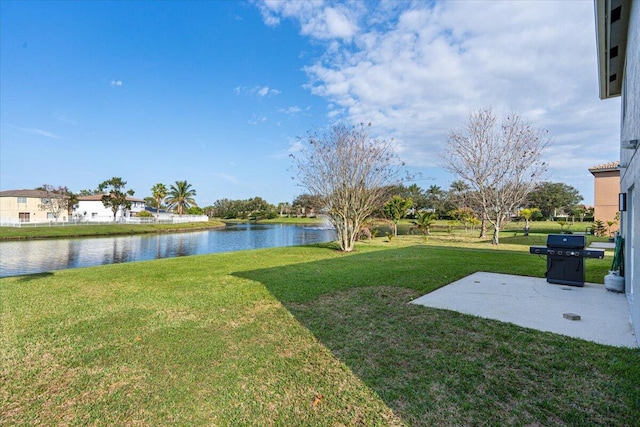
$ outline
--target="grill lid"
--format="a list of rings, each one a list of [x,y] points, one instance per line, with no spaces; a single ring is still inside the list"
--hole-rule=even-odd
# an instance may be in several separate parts
[[[583,249],[586,245],[586,236],[582,235],[556,234],[549,234],[547,240],[547,246],[557,248],[574,248]]]

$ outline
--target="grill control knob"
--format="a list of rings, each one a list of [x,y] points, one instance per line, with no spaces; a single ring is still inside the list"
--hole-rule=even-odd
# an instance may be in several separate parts
[[[558,255],[563,255],[563,253],[560,249],[558,252]]]

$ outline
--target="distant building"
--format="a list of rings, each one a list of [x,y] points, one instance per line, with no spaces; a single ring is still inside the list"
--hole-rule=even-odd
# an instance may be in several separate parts
[[[145,205],[145,210],[148,212],[153,215],[153,217],[159,220],[171,220],[174,216],[174,214],[164,209],[158,209],[154,207],[146,206]]]
[[[76,221],[99,222],[108,222],[114,220],[114,214],[110,207],[105,207],[102,201],[102,194],[96,194],[98,195],[82,196],[78,197],[78,201],[73,210],[73,217]],[[116,212],[115,221],[120,221],[127,218],[135,217],[137,213],[145,210],[145,204],[144,200],[131,197],[125,199],[131,203],[130,209],[120,209]]]
[[[20,190],[8,190],[0,192],[0,224],[7,225],[19,223],[45,223],[53,221],[68,221],[68,212],[62,212],[57,220],[54,216],[52,212],[48,211],[45,205],[49,196],[48,192],[41,190],[33,190],[24,189]]]
[[[619,211],[618,200],[618,196],[620,189],[620,175],[619,162],[615,161],[604,164],[591,167],[589,170],[594,176],[594,220],[601,220],[606,226],[608,221],[613,221]],[[611,226],[611,231],[618,231],[618,225]]]

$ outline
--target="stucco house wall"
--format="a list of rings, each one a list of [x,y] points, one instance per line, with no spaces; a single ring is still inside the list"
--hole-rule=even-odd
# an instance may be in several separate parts
[[[608,221],[614,220],[619,211],[619,205],[618,194],[620,190],[620,178],[619,161],[608,163],[591,167],[589,170],[594,176],[594,219],[602,221],[606,226]],[[619,220],[618,223],[613,225],[610,231],[614,232],[619,230]]]
[[[640,331],[640,155],[639,151],[640,139],[640,1],[635,0],[631,4],[622,95],[621,130],[621,192],[626,193],[627,203],[627,210],[622,213],[621,232],[626,241],[625,266],[625,279],[628,298],[632,309],[632,315],[636,331]],[[631,141],[636,141],[635,148],[626,148],[634,145]],[[636,335],[640,344],[640,334]]]
[[[42,208],[43,201],[47,196],[46,191],[38,190],[24,190],[8,190],[0,192],[0,216],[2,224],[25,223],[45,223],[56,220],[47,210]],[[58,221],[67,221],[68,213],[64,212],[59,216]]]
[[[76,221],[99,222],[109,222],[114,220],[113,211],[109,208],[105,207],[102,201],[102,195],[78,196],[78,201],[73,210],[73,217]],[[119,209],[116,214],[115,220],[118,221],[124,218],[134,217],[137,213],[145,210],[145,204],[144,200],[128,197],[126,198],[131,204],[131,209]]]
[[[626,199],[626,205],[621,213],[620,232],[624,239],[625,289],[638,342],[640,343],[640,152],[640,1],[614,0],[595,0],[596,28],[596,36],[598,44],[598,52],[600,95],[602,99],[621,96],[620,167],[620,192]]]

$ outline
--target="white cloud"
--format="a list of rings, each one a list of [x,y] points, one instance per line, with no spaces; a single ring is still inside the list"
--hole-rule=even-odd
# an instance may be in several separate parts
[[[266,0],[258,3],[265,24],[269,26],[276,26],[280,24],[280,16],[297,20],[300,26],[302,34],[325,40],[335,38],[349,40],[358,32],[358,21],[362,16],[364,11],[364,4],[359,5],[355,2],[350,3],[349,6],[332,2],[307,0],[273,1]]]
[[[120,80],[112,80],[110,83],[111,86],[114,87],[121,87],[123,84],[124,83]]]
[[[279,90],[270,88],[267,86],[263,86],[265,87],[260,87],[254,88],[254,92],[260,96],[264,97],[267,96],[275,96],[280,94],[282,92]]]
[[[247,122],[252,125],[257,125],[263,123],[267,121],[267,118],[263,116],[259,116],[254,114],[250,120]]]
[[[246,93],[263,97],[276,96],[282,93],[280,90],[271,88],[267,86],[256,86],[249,88],[245,86],[239,86],[233,89],[237,96],[238,95]]]
[[[50,138],[57,139],[61,139],[61,137],[51,132],[46,131],[39,129],[33,128],[35,129],[29,129],[29,131],[36,134]]]
[[[618,134],[619,101],[599,101],[598,90],[593,7],[591,2],[483,2],[316,2],[280,1],[260,3],[263,16],[297,20],[302,34],[325,44],[325,53],[305,68],[309,81],[306,88],[333,105],[326,116],[331,120],[341,117],[354,123],[371,121],[382,136],[396,137],[410,165],[418,167],[437,166],[438,156],[449,130],[462,125],[469,111],[490,105],[498,115],[518,110],[536,126],[549,129],[554,144],[546,155],[551,166],[548,178],[552,180],[566,179],[585,193],[592,191],[593,181],[584,182],[586,169],[595,164],[617,159],[619,155],[615,142]]]
[[[35,135],[42,136],[49,138],[56,139],[62,139],[61,137],[54,133],[37,128],[27,128],[16,126],[9,124],[7,126],[11,127],[20,131],[28,133]]]
[[[291,106],[285,109],[279,109],[279,112],[292,115],[295,114],[299,113],[302,111],[300,107],[296,106]]]

